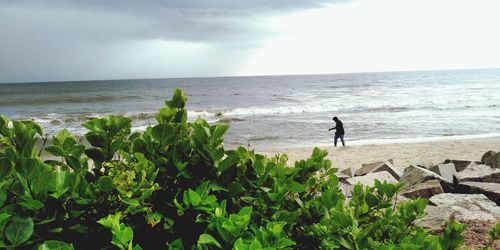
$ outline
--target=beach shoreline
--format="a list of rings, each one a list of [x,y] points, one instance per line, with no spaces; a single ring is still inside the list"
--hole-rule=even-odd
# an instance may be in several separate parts
[[[448,159],[479,161],[484,153],[490,150],[500,151],[500,136],[480,136],[482,137],[459,136],[459,137],[424,139],[419,141],[415,141],[411,139],[402,139],[389,141],[381,140],[366,144],[346,142],[348,146],[344,147],[334,147],[332,142],[330,145],[318,145],[317,147],[328,150],[327,159],[331,160],[334,167],[341,169],[350,168],[359,168],[362,164],[383,161],[390,159],[394,159],[394,165],[399,168],[404,168],[412,164],[436,164],[444,161]],[[298,146],[262,149],[256,150],[256,152],[271,156],[278,154],[287,154],[290,164],[297,160],[306,159],[311,155],[312,151],[315,146]]]

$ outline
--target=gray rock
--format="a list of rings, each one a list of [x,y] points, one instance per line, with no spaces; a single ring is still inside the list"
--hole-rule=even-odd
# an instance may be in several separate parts
[[[485,162],[485,164],[490,166],[494,168],[500,168],[500,152],[498,152],[493,155],[487,158]]]
[[[411,164],[411,165],[420,167],[425,169],[429,169],[433,167],[434,166],[436,165],[433,162],[429,161],[420,161],[420,162],[413,164]]]
[[[388,161],[373,170],[372,172],[379,172],[386,171],[390,173],[396,180],[400,180],[401,177],[403,173],[404,172],[397,168],[392,164],[392,163]]]
[[[347,175],[341,172],[337,172],[336,175],[340,180],[347,179],[347,178],[351,178],[352,176]]]
[[[467,193],[478,193],[483,194],[493,201],[498,205],[500,205],[500,185],[499,183],[477,182],[460,182],[459,187],[460,191]]]
[[[411,199],[415,199],[420,197],[423,198],[429,198],[437,194],[443,193],[444,192],[442,187],[439,181],[437,180],[430,180],[425,182],[416,184],[403,191],[400,193],[401,195]]]
[[[385,163],[383,162],[373,162],[375,163],[362,164],[361,168],[357,169],[354,174],[354,176],[361,176],[370,173],[376,168]]]
[[[473,181],[486,182],[500,183],[500,169],[494,169],[489,166],[485,165],[470,165],[464,170],[455,174],[455,178],[457,182]]]
[[[445,164],[452,163],[455,165],[455,168],[457,172],[463,171],[467,166],[473,165],[482,164],[481,162],[472,161],[464,160],[449,160],[449,159],[444,161]]]
[[[410,199],[402,195],[398,194],[393,198],[393,201],[396,205],[402,203],[403,203],[410,200]]]
[[[390,173],[383,171],[385,172],[381,172],[371,173],[361,176],[358,176],[346,179],[345,182],[351,185],[361,184],[365,186],[373,187],[375,183],[375,179],[376,180],[382,181],[380,182],[386,181],[390,183],[396,183],[397,181]]]
[[[451,190],[452,183],[445,179],[439,175],[429,170],[419,167],[411,165],[405,169],[400,181],[405,184],[404,190],[407,190],[413,186],[417,184],[425,182],[429,180],[438,180],[441,184],[442,188],[446,191]]]
[[[352,177],[353,177],[353,173],[352,168],[347,168],[342,170],[339,172],[347,176]]]
[[[432,231],[440,231],[452,217],[454,213],[450,210],[446,208],[436,207],[438,206],[432,206],[428,205],[425,210],[426,211],[426,215],[422,218],[415,220],[415,225],[428,229]]]
[[[450,182],[453,182],[453,177],[456,172],[455,165],[454,163],[448,163],[446,164],[439,164],[431,168],[430,170],[435,173],[440,175],[442,177]]]
[[[487,164],[488,159],[497,153],[496,151],[491,150],[487,152],[482,156],[481,161],[483,164]]]
[[[483,194],[465,194],[443,193],[434,196],[429,199],[430,203],[444,209],[447,209],[453,212],[453,217],[460,221],[469,221],[473,220],[486,221],[492,221],[500,219],[500,207],[490,200]]]
[[[348,198],[352,197],[352,192],[353,186],[350,184],[346,183],[342,181],[341,183],[340,181],[340,188],[344,196]]]

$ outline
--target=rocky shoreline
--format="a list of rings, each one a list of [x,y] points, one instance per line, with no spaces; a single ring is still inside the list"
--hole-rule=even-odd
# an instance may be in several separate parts
[[[485,153],[479,161],[450,159],[438,164],[415,164],[407,166],[403,169],[395,166],[393,160],[364,164],[359,168],[347,168],[337,173],[342,184],[341,186],[345,195],[350,198],[353,186],[359,183],[368,186],[373,186],[375,180],[386,181],[392,183],[403,182],[403,188],[394,203],[409,199],[424,198],[428,199],[429,203],[426,209],[427,215],[415,223],[420,226],[436,232],[441,232],[447,220],[454,219],[469,225],[465,233],[466,247],[480,247],[487,243],[486,232],[500,220],[500,152],[490,151]],[[500,249],[500,242],[493,245],[493,249]]]

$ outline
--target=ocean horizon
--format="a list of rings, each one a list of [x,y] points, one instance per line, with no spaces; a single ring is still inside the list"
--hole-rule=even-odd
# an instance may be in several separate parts
[[[188,116],[191,121],[200,117],[212,123],[224,122],[231,125],[224,142],[229,146],[243,145],[255,148],[285,147],[301,145],[327,145],[333,142],[333,132],[327,132],[333,125],[331,118],[336,115],[344,122],[347,145],[351,142],[390,140],[401,141],[418,138],[430,138],[456,136],[500,135],[500,69],[476,69],[466,70],[354,73],[307,75],[285,75],[151,79],[66,81],[31,83],[0,83],[0,113],[12,119],[32,119],[43,125],[46,133],[52,135],[65,128],[78,135],[82,135],[87,131],[79,124],[92,117],[100,117],[110,114],[122,115],[132,118],[135,130],[142,130],[155,123],[155,114],[171,96],[172,88],[182,88],[188,95]]]

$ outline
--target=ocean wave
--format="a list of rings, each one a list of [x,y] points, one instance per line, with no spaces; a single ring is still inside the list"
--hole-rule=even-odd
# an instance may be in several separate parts
[[[57,104],[70,103],[93,103],[97,102],[102,103],[109,103],[114,102],[118,100],[126,100],[139,99],[143,97],[135,95],[117,96],[107,96],[99,95],[97,96],[89,96],[67,97],[56,97],[44,98],[24,99],[26,98],[9,99],[3,98],[0,102],[0,106],[6,106],[29,105]]]
[[[326,103],[312,103],[300,105],[275,106],[271,107],[260,107],[238,108],[228,111],[222,114],[224,116],[230,116],[239,117],[263,115],[279,115],[286,114],[309,113],[323,113],[327,112],[344,113],[359,113],[382,112],[392,113],[399,112],[403,112],[423,110],[434,110],[445,111],[469,109],[488,109],[500,107],[499,105],[491,104],[465,105],[442,106],[424,105],[415,105],[411,104],[403,105],[387,105],[383,104],[359,105],[351,105],[324,102]]]

